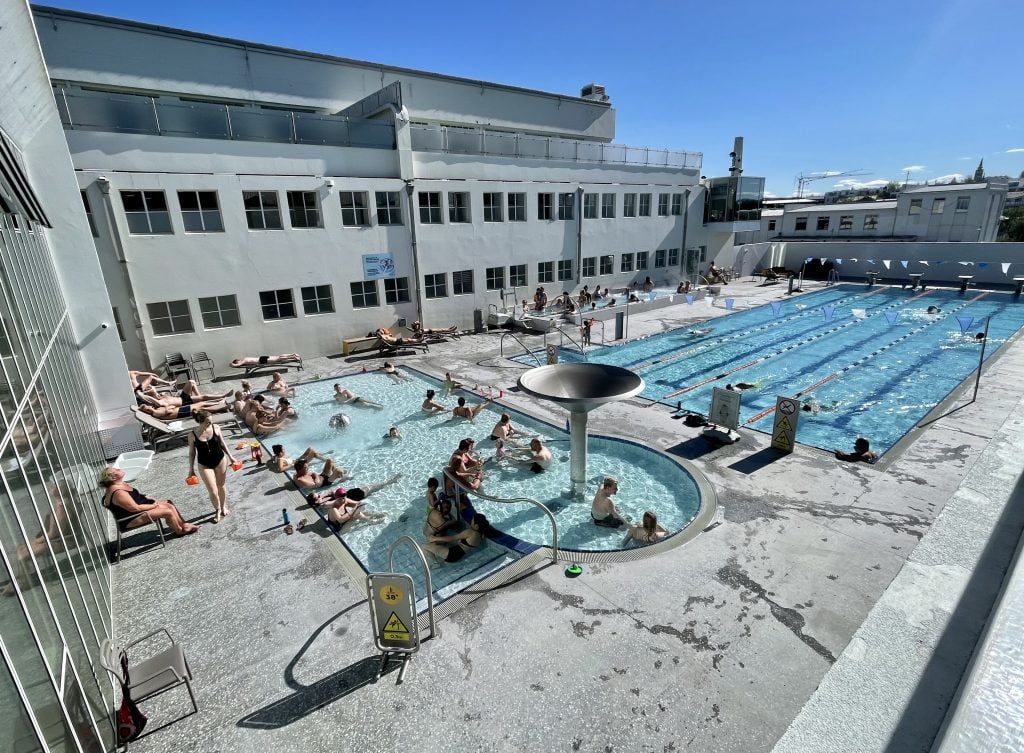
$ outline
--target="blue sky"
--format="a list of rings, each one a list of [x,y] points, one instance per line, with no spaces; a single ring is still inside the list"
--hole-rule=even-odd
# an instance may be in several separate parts
[[[403,2],[178,0],[172,4],[118,0],[50,0],[61,7],[289,47],[569,94],[590,81],[603,83],[617,112],[617,143],[704,152],[704,175],[725,175],[734,135],[745,136],[745,174],[765,176],[770,194],[790,195],[798,172],[859,170],[869,174],[848,179],[860,183],[893,179],[930,180],[958,173],[970,175],[983,156],[987,173],[1017,176],[1024,168],[1024,86],[1019,82],[1024,60],[1024,3],[1017,0],[876,0],[767,3],[744,0],[729,2],[524,2],[504,4]],[[821,192],[835,187],[841,177],[811,183],[809,191]]]

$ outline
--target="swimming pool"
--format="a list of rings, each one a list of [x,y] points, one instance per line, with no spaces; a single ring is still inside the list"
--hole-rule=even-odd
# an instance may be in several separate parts
[[[989,322],[988,359],[1024,324],[1024,305],[1009,293],[972,290],[964,294],[946,288],[917,291],[843,284],[734,313],[694,326],[587,353],[590,361],[626,367],[642,375],[648,386],[640,396],[707,415],[713,388],[744,381],[756,387],[742,392],[740,427],[771,432],[776,395],[813,396],[823,408],[818,414],[802,413],[796,441],[824,449],[849,448],[856,436],[866,436],[880,455],[889,449],[978,367],[979,345],[972,336]],[[581,357],[563,348],[565,361]],[[929,306],[941,311],[929,314]]]
[[[385,524],[358,524],[340,538],[367,571],[387,570],[387,548],[403,534],[423,542],[426,479],[440,474],[460,439],[473,436],[482,457],[495,454],[489,436],[502,411],[512,414],[513,423],[527,438],[539,435],[555,456],[550,470],[534,475],[526,466],[488,463],[483,491],[498,498],[527,497],[548,505],[558,521],[559,549],[594,552],[623,548],[623,531],[597,527],[590,519],[591,498],[600,480],[609,474],[619,479],[621,491],[616,498],[621,509],[635,520],[650,508],[670,532],[680,532],[694,519],[701,507],[701,495],[695,478],[674,459],[630,441],[592,436],[589,445],[589,495],[582,499],[569,497],[569,444],[567,432],[501,406],[487,406],[473,422],[422,413],[420,406],[428,387],[442,393],[440,383],[405,368],[409,381],[396,384],[379,372],[299,384],[292,404],[300,419],[263,443],[282,443],[294,458],[308,445],[331,454],[354,478],[346,487],[381,482],[399,472],[402,480],[367,498],[368,509],[389,513]],[[432,568],[435,590],[443,597],[531,550],[551,543],[551,527],[548,518],[533,505],[495,503],[473,498],[475,508],[486,515],[495,528],[523,542],[513,553],[491,541],[480,551],[470,551],[462,561]],[[383,404],[382,408],[338,404],[333,398],[333,386],[337,381],[364,398]],[[396,551],[402,570],[420,576],[407,548]],[[347,429],[330,428],[329,419],[341,411],[352,419]],[[391,426],[398,426],[403,439],[394,441],[383,438]],[[457,395],[436,399],[454,406]],[[473,404],[481,398],[460,391]]]

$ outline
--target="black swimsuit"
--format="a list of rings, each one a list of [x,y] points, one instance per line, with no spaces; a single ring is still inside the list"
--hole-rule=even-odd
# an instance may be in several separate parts
[[[225,456],[221,439],[215,430],[210,439],[203,440],[193,431],[194,446],[196,451],[196,459],[199,464],[206,468],[215,469],[219,467]]]
[[[127,526],[138,513],[129,511],[117,504],[113,500],[113,495],[111,493],[109,503],[104,503],[115,517],[116,524],[121,532],[125,531]],[[125,489],[136,505],[152,504],[156,501],[133,488],[129,490]]]

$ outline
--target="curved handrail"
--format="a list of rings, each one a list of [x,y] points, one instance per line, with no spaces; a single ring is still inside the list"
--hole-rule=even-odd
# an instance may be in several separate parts
[[[456,476],[451,473],[446,467],[443,471],[443,475],[459,488],[469,494],[491,502],[500,503],[529,503],[537,507],[546,514],[551,522],[553,531],[551,547],[553,562],[558,564],[558,533],[556,520],[550,509],[539,501],[528,498],[499,498],[468,487]]]
[[[388,570],[394,573],[393,564],[393,554],[398,545],[403,542],[408,542],[416,551],[423,565],[427,595],[429,624],[432,638],[437,636],[434,614],[433,599],[432,579],[427,561],[419,544],[411,537],[407,535],[403,535],[394,541],[388,551]]]
[[[505,338],[510,336],[520,344],[528,355],[532,356],[539,366],[543,365],[539,358],[533,350],[526,346],[526,344],[511,331],[506,331],[502,336],[499,342],[499,351],[500,357],[504,358],[503,347]]]
[[[556,325],[555,329],[564,337],[570,340],[580,351],[582,355],[586,358],[586,352],[582,344],[577,342],[575,339],[564,330]]]

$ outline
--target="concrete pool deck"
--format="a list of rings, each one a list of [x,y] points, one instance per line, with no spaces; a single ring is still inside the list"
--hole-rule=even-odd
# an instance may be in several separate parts
[[[1018,377],[1024,367],[1024,347],[1016,340],[986,368],[980,400],[955,399],[885,465],[838,464],[829,454],[803,446],[782,458],[767,449],[768,436],[750,430],[733,446],[713,447],[665,408],[635,399],[601,408],[591,417],[591,432],[604,428],[692,460],[718,490],[719,519],[692,542],[652,558],[612,565],[587,565],[576,580],[551,565],[484,595],[440,623],[441,635],[424,643],[399,687],[391,674],[370,685],[377,664],[362,584],[352,582],[336,556],[337,541],[318,525],[287,537],[279,527],[282,507],[301,518],[303,502],[267,471],[248,466],[230,478],[232,516],[194,536],[128,557],[113,569],[116,634],[125,641],[163,625],[183,641],[193,667],[200,711],[132,745],[138,751],[360,750],[483,751],[848,751],[929,749],[976,641],[1024,520],[1010,500],[1021,471],[1024,421]],[[566,412],[508,390],[526,367],[498,359],[498,334],[468,336],[402,361],[439,376],[450,369],[466,380],[503,388],[507,403],[561,424]],[[153,496],[171,496],[191,519],[211,512],[202,487],[185,487],[186,450],[163,451],[134,485]],[[701,301],[630,316],[629,336],[642,336],[726,312]],[[155,728],[188,709],[187,694],[177,691],[142,705]],[[723,290],[743,305],[780,297],[786,288],[735,281]],[[351,371],[379,359],[357,356],[346,359],[310,359],[300,377]]]

